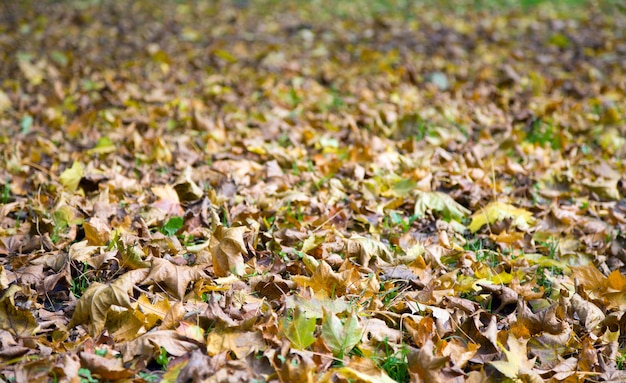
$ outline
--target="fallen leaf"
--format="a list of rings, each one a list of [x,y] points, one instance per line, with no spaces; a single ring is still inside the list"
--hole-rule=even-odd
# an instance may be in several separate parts
[[[496,201],[491,203],[472,215],[472,220],[468,227],[469,230],[473,233],[477,231],[484,225],[491,225],[498,221],[506,219],[512,219],[511,225],[525,231],[529,229],[530,225],[534,223],[535,221],[531,212],[499,201]]]
[[[83,165],[79,162],[75,161],[71,167],[64,170],[59,177],[59,180],[64,187],[68,192],[75,192],[77,189],[81,179],[84,174],[84,169]]]
[[[208,334],[206,342],[208,354],[212,356],[225,352],[233,352],[239,360],[252,353],[265,348],[265,343],[261,334],[262,333],[249,331],[248,332],[233,330],[213,330]]]
[[[299,349],[304,350],[314,342],[316,338],[315,338],[314,333],[316,329],[316,318],[307,318],[298,306],[294,311],[293,318],[291,319],[284,318],[281,324],[282,331],[293,346]]]
[[[224,228],[220,226],[215,233],[215,237],[217,242],[211,249],[215,274],[220,277],[228,276],[228,272],[238,276],[244,275],[245,270],[245,265],[243,255],[248,253],[243,236],[248,230],[245,226],[229,228]]]
[[[154,258],[148,274],[142,283],[147,284],[159,284],[163,283],[162,287],[166,287],[179,300],[183,299],[188,285],[192,282],[207,277],[203,271],[202,267],[196,266],[192,267],[176,265],[169,261],[159,258]]]
[[[471,213],[468,209],[458,203],[451,197],[447,194],[439,192],[417,192],[414,213],[417,216],[422,217],[428,212],[435,212],[440,213],[442,217],[451,220],[461,221],[465,217]]]
[[[335,356],[342,358],[361,341],[362,334],[362,330],[355,312],[352,312],[345,321],[344,323],[333,313],[324,308],[324,315],[321,336],[325,343],[332,351]]]
[[[105,327],[106,319],[111,306],[117,306],[131,310],[133,309],[129,295],[135,285],[145,279],[148,272],[146,269],[128,271],[110,284],[104,284],[95,282],[86,289],[78,301],[70,322],[68,326],[73,327],[81,324],[85,325],[93,336],[99,335]]]

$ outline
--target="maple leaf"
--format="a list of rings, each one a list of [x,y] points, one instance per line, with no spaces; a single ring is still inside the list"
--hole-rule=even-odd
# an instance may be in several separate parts
[[[20,337],[30,337],[36,333],[39,329],[37,322],[31,312],[28,310],[15,306],[14,295],[22,289],[16,285],[12,285],[2,296],[0,299],[0,328],[8,331],[14,335]]]
[[[445,218],[459,221],[463,218],[471,213],[470,211],[461,205],[448,195],[441,192],[417,192],[415,205],[414,214],[420,217],[424,215],[427,211],[438,212]]]
[[[153,203],[153,206],[165,212],[166,214],[175,216],[184,214],[180,205],[180,201],[177,193],[173,187],[169,185],[163,186],[156,186],[152,188],[153,193],[158,197],[158,200]]]
[[[207,337],[207,351],[209,355],[216,355],[223,352],[229,352],[231,351],[240,359],[244,358],[251,353],[265,348],[265,344],[261,332],[251,331],[225,330],[216,329],[210,332]]]
[[[316,318],[307,318],[303,312],[298,306],[294,311],[293,318],[291,319],[284,318],[281,324],[282,326],[282,330],[286,337],[291,341],[292,345],[299,349],[305,349],[315,341],[314,333],[316,328]]]
[[[322,327],[321,337],[326,345],[332,350],[333,354],[339,358],[343,358],[343,356],[358,344],[361,340],[363,332],[355,312],[350,314],[344,323],[333,313],[324,308],[324,315]]]
[[[121,359],[113,357],[106,357],[91,353],[85,352],[80,352],[79,354],[82,365],[93,373],[99,375],[102,379],[113,380],[118,380],[130,378],[135,375],[134,371],[125,367]]]
[[[371,359],[359,357],[350,359],[349,365],[336,369],[335,372],[347,379],[365,383],[392,383],[397,382],[392,379],[374,363]]]
[[[224,228],[219,226],[215,234],[215,238],[218,242],[210,249],[213,257],[213,265],[216,276],[220,277],[227,276],[229,272],[239,276],[244,274],[245,270],[245,266],[243,254],[248,254],[243,236],[248,230],[245,226],[229,228]]]
[[[154,258],[148,275],[142,283],[149,283],[158,284],[163,283],[168,290],[173,293],[175,297],[181,300],[183,299],[188,285],[192,282],[207,277],[203,270],[200,266],[191,267],[187,266],[176,265],[169,261],[159,258]]]
[[[203,196],[203,192],[201,188],[192,180],[192,168],[189,166],[185,168],[176,181],[173,186],[180,200],[185,201],[194,201],[199,199]]]
[[[520,341],[514,334],[510,334],[507,341],[508,349],[504,348],[501,344],[500,346],[507,359],[506,361],[494,361],[489,363],[492,365],[508,378],[519,380],[526,382],[539,383],[544,381],[533,369],[535,365],[535,358],[531,359],[527,359],[527,354],[526,341]]]
[[[392,256],[392,252],[382,243],[373,239],[357,235],[354,235],[345,240],[346,251],[348,255],[358,257],[359,264],[369,267],[370,259],[375,258],[379,258],[386,262],[390,263],[393,261]]]
[[[471,232],[477,232],[483,225],[488,224],[490,225],[497,221],[505,219],[512,219],[511,225],[523,230],[529,230],[530,225],[534,223],[534,219],[531,212],[499,201],[494,201],[472,215],[472,220],[468,227]]]
[[[137,283],[142,281],[146,276],[148,272],[146,269],[140,269],[127,272],[110,284],[106,284],[95,282],[86,289],[78,301],[76,307],[69,324],[69,328],[82,324],[86,325],[93,336],[98,335],[105,327],[108,312],[112,306],[118,306],[133,310],[132,305],[130,301],[129,294]]]
[[[90,245],[101,246],[107,244],[110,239],[111,230],[106,220],[99,218],[93,218],[88,221],[83,223],[83,227],[85,231],[85,237],[88,241]]]
[[[435,383],[444,381],[442,374],[442,368],[449,362],[449,356],[437,356],[434,352],[434,342],[429,338],[419,350],[411,350],[408,357],[408,365],[410,373],[415,377],[413,381],[429,383]]]
[[[76,191],[80,182],[80,181],[84,174],[84,169],[83,165],[79,162],[74,162],[71,168],[68,168],[63,171],[59,177],[59,179],[64,188],[70,192]]]
[[[366,287],[366,281],[362,280],[360,275],[357,270],[353,268],[349,268],[340,272],[335,272],[327,262],[323,261],[318,261],[311,257],[305,254],[303,260],[313,271],[311,277],[296,275],[292,277],[293,282],[301,286],[311,287],[319,296],[317,298],[326,298],[332,295],[338,296],[342,296],[354,291],[358,291],[360,286]]]
[[[200,347],[195,341],[191,340],[174,330],[158,330],[151,331],[121,345],[122,361],[127,362],[131,361],[136,355],[147,356],[158,354],[160,347],[164,347],[168,354],[175,356],[181,356]]]

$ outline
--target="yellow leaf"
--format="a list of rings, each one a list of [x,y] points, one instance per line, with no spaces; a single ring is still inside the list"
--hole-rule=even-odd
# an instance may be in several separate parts
[[[79,162],[75,161],[71,168],[65,169],[61,174],[59,178],[61,183],[67,191],[71,192],[75,192],[78,187],[80,181],[84,174],[84,170],[83,165]]]
[[[516,336],[509,334],[507,344],[509,349],[508,350],[498,343],[506,357],[507,361],[495,361],[489,363],[492,365],[508,378],[517,379],[524,375],[529,375],[533,378],[538,374],[532,372],[535,362],[535,358],[528,360],[527,353],[526,341],[520,341]]]
[[[421,217],[428,212],[437,212],[443,217],[456,220],[460,220],[466,216],[469,215],[470,211],[458,203],[451,197],[445,193],[437,192],[418,192],[416,196],[415,208],[414,209],[414,214]]]
[[[156,299],[153,303],[145,294],[141,294],[137,300],[137,310],[144,314],[143,320],[144,322],[144,327],[149,330],[153,328],[158,322],[162,321],[171,308],[170,301],[167,299]]]
[[[37,322],[33,315],[29,310],[15,306],[15,302],[14,295],[22,289],[16,286],[18,285],[11,285],[15,288],[10,287],[0,299],[0,329],[9,331],[13,336],[22,337],[30,337],[36,333],[39,329]]]
[[[8,96],[1,90],[0,91],[0,112],[2,112],[11,108],[12,103]]]
[[[497,201],[491,203],[479,211],[472,215],[472,220],[468,228],[473,233],[479,230],[483,225],[488,224],[490,225],[497,221],[500,221],[504,219],[512,219],[511,225],[523,230],[529,229],[529,225],[534,224],[534,219],[531,212],[516,207],[512,205]]]
[[[85,231],[85,237],[88,241],[90,245],[101,246],[107,244],[110,238],[110,229],[106,220],[96,217],[87,222],[83,222],[83,227]]]
[[[350,362],[349,366],[343,367],[336,370],[337,373],[347,379],[358,382],[367,383],[395,383],[395,381],[388,376],[384,371],[380,370],[371,359],[358,357],[354,357]]]

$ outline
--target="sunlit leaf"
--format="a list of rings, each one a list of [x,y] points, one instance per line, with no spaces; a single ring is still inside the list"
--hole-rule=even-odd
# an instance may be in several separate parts
[[[496,201],[489,204],[472,215],[472,220],[468,227],[471,232],[476,232],[484,225],[490,225],[498,221],[506,219],[512,219],[511,225],[520,229],[521,230],[527,230],[535,221],[531,212],[499,201]]]
[[[299,349],[305,349],[315,341],[314,333],[316,328],[316,318],[307,318],[298,306],[294,311],[293,317],[290,321],[287,318],[283,319],[282,326],[285,336],[289,339],[293,346]]]
[[[436,212],[445,218],[459,221],[466,216],[470,214],[470,211],[458,203],[448,195],[440,192],[417,192],[414,213],[416,216],[423,216],[428,212]]]
[[[352,312],[345,321],[344,323],[333,313],[324,308],[324,315],[321,336],[324,341],[337,357],[341,358],[361,341],[362,329],[357,318],[356,313]]]
[[[83,165],[79,162],[75,161],[70,169],[69,167],[63,171],[60,176],[59,179],[61,183],[67,191],[72,192],[76,191],[78,187],[80,181],[84,174],[84,170]]]

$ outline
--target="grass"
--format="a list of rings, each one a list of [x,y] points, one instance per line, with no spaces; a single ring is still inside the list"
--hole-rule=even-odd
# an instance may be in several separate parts
[[[538,119],[533,121],[526,136],[526,141],[543,146],[547,145],[556,150],[560,150],[562,148],[563,144],[561,137],[559,134],[559,129],[553,125],[540,119]]]
[[[617,369],[620,370],[625,370],[626,368],[626,349],[622,349],[621,351],[620,349],[617,355],[616,358]]]
[[[374,362],[389,375],[389,377],[397,382],[401,382],[402,383],[411,381],[408,366],[408,356],[409,350],[407,346],[403,344],[397,352],[386,340],[381,345],[383,356],[381,357],[373,357]]]
[[[2,192],[1,200],[2,204],[6,204],[9,202],[10,194],[10,179],[7,178],[7,179],[5,182]]]
[[[77,267],[74,268],[80,273],[76,277],[72,278],[70,289],[72,293],[76,298],[80,298],[91,283],[91,282],[87,275],[88,267],[88,263],[82,262],[82,270]]]

